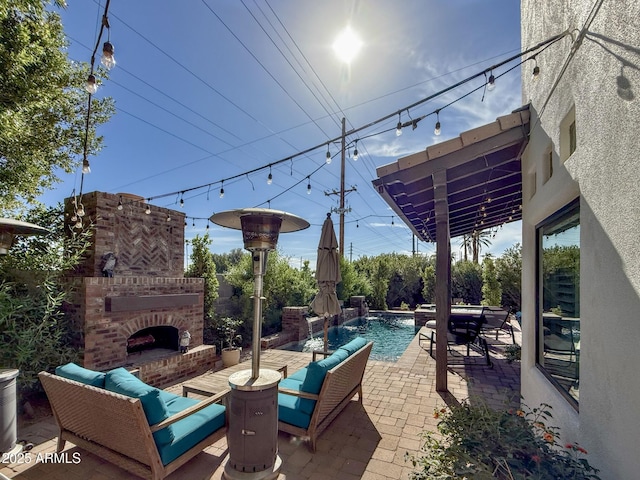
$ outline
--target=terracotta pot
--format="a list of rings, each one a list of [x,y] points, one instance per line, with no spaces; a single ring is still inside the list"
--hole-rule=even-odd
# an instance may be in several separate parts
[[[223,366],[227,367],[238,364],[240,361],[241,348],[237,347],[228,347],[222,349],[221,355],[223,364]]]

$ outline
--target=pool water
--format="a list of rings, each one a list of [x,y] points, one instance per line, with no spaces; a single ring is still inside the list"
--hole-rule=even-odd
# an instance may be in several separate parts
[[[379,317],[361,317],[350,321],[342,326],[330,328],[328,334],[328,350],[334,350],[357,337],[362,337],[368,341],[374,341],[370,358],[376,360],[394,362],[398,360],[414,337],[419,329],[415,329],[413,316],[396,316],[386,315]],[[287,350],[309,352],[315,350],[321,350],[323,346],[323,333],[316,333],[313,339],[284,347]]]

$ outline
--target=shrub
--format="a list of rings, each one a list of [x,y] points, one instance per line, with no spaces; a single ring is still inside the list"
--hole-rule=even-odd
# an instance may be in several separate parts
[[[588,452],[578,444],[573,443],[562,446],[558,444],[559,428],[547,426],[546,422],[551,419],[550,406],[545,404],[529,411],[512,409],[505,411],[493,410],[483,403],[472,405],[467,401],[459,405],[434,411],[434,417],[439,419],[438,427],[439,437],[431,432],[425,432],[421,435],[425,442],[423,447],[424,455],[405,455],[406,460],[410,461],[416,470],[409,475],[412,480],[469,478],[474,479],[537,479],[541,480],[580,479],[599,479],[597,472],[582,456]]]

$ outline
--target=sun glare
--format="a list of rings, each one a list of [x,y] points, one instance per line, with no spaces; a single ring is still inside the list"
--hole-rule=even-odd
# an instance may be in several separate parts
[[[353,60],[360,50],[362,46],[362,42],[356,33],[348,26],[343,31],[336,39],[333,44],[333,49],[339,59],[348,64]]]

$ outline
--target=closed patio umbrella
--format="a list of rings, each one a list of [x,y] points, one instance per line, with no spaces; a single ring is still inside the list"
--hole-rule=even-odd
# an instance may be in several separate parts
[[[327,351],[328,337],[328,318],[341,313],[341,308],[337,297],[336,286],[341,280],[338,246],[333,224],[329,212],[323,224],[320,240],[318,247],[316,270],[315,274],[319,291],[311,303],[311,307],[316,314],[324,317],[324,350]]]

